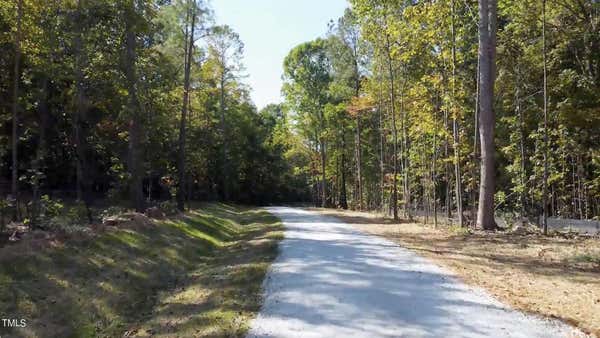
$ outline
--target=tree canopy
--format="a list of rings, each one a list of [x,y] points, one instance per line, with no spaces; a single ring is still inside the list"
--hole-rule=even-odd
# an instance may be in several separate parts
[[[80,201],[86,208],[109,201],[126,204],[140,210],[157,201],[176,201],[181,210],[189,200],[216,200],[260,204],[307,200],[321,206],[383,210],[397,217],[425,216],[455,218],[460,225],[475,224],[478,205],[492,214],[504,213],[519,219],[541,216],[592,218],[600,215],[600,65],[599,2],[566,0],[481,1],[479,15],[474,1],[388,1],[352,0],[342,17],[329,23],[327,35],[295,46],[283,61],[285,102],[257,110],[250,98],[243,61],[244,44],[231,26],[214,24],[213,11],[205,0],[74,0],[52,1],[17,0],[0,3],[0,67],[0,114],[3,124],[0,149],[1,179],[6,214],[35,220],[43,208],[43,198],[65,198]],[[490,187],[484,200],[477,197],[480,187]],[[479,226],[493,227],[494,219],[487,217]],[[484,41],[495,53],[480,53]]]

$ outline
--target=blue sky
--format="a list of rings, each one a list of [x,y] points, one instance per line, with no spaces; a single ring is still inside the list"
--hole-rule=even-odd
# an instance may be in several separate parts
[[[331,19],[335,20],[342,15],[344,10],[348,6],[346,0],[212,0],[211,5],[215,12],[217,24],[228,24],[238,33],[245,46],[244,53],[244,62],[248,76],[245,82],[252,86],[252,99],[259,109],[270,103],[281,102],[280,94],[283,60],[291,48],[303,42],[308,41],[325,34],[327,30],[327,24]]]

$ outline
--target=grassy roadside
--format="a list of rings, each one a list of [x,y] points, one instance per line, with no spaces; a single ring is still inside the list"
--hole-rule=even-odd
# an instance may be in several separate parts
[[[440,226],[437,230],[433,226],[406,222],[395,223],[388,219],[369,213],[315,208],[314,210],[343,219],[354,227],[363,231],[388,238],[446,267],[467,283],[484,288],[499,299],[521,310],[561,319],[579,327],[585,331],[600,337],[600,240],[587,238],[546,237],[535,234],[492,233],[479,231],[469,232]]]
[[[166,337],[243,336],[247,330],[250,319],[258,312],[261,302],[261,285],[268,267],[277,254],[277,241],[283,237],[278,219],[263,210],[219,204],[206,204],[183,215],[155,222],[152,226],[135,229],[118,229],[67,241],[55,241],[41,248],[9,246],[0,249],[0,314],[2,318],[25,318],[28,326],[7,332],[0,328],[0,336],[21,337]]]

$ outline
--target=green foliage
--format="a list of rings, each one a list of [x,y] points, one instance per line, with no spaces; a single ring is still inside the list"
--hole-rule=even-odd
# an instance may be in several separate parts
[[[600,266],[600,252],[590,252],[588,253],[576,255],[569,259],[575,262],[580,262],[591,263],[597,266]]]
[[[337,206],[346,195],[350,205],[358,205],[360,180],[364,181],[368,206],[389,210],[393,178],[393,158],[397,159],[399,198],[408,214],[413,209],[454,211],[457,206],[455,184],[459,178],[464,211],[476,208],[479,176],[479,161],[475,112],[477,108],[478,9],[466,2],[448,0],[425,2],[351,0],[351,6],[337,22],[330,24],[328,37],[304,43],[291,50],[284,63],[286,81],[283,88],[298,134],[308,146],[310,155],[303,171],[310,173],[315,202],[323,188],[327,186],[328,200]],[[554,217],[592,218],[600,213],[599,156],[600,141],[595,131],[600,127],[600,60],[596,51],[600,41],[598,3],[570,1],[548,2],[546,13],[546,37],[550,123],[547,131],[542,128],[542,82],[543,66],[541,30],[541,1],[500,1],[497,49],[498,59],[495,97],[497,166],[496,203],[498,212],[514,212],[535,218],[541,213],[544,141],[545,133],[549,138],[549,210]],[[455,165],[460,170],[456,178]],[[398,149],[394,152],[395,137]]]
[[[250,100],[248,86],[241,81],[243,69],[243,45],[237,33],[227,26],[213,26],[213,14],[206,1],[166,1],[147,0],[132,2],[81,1],[77,2],[38,2],[24,0],[19,99],[19,189],[33,211],[37,200],[26,196],[51,192],[68,200],[78,197],[88,205],[105,198],[109,204],[121,204],[131,198],[130,188],[134,166],[130,159],[131,123],[136,113],[130,108],[131,88],[127,74],[134,74],[141,132],[139,146],[144,197],[160,201],[169,200],[180,189],[191,199],[216,200],[223,198],[224,184],[228,183],[232,191],[229,199],[241,202],[260,204],[305,198],[306,185],[286,162],[285,153],[292,148],[270,140],[292,140],[291,130],[280,121],[259,113]],[[182,106],[185,27],[191,11],[198,13],[194,34],[205,41],[198,41],[192,55],[190,105],[187,125],[186,176],[190,182],[178,182],[176,155],[179,133],[179,112]],[[10,137],[13,53],[0,54],[0,65],[4,71],[0,77],[0,116],[6,127],[0,137],[4,141],[0,147],[2,183],[10,177],[11,149],[6,146]],[[0,5],[0,48],[14,51],[15,3]],[[135,57],[133,66],[127,62],[127,32],[133,32]],[[76,221],[83,220],[83,207],[75,207],[64,212]],[[227,163],[231,174],[224,181],[222,167]],[[223,111],[224,126],[219,123]],[[225,146],[231,148],[222,156]],[[219,100],[220,91],[224,101]]]
[[[38,196],[49,194],[69,200],[79,198],[89,205],[106,198],[113,205],[129,200],[134,162],[130,161],[131,121],[137,116],[141,130],[139,145],[144,197],[159,201],[170,200],[178,190],[191,200],[221,200],[225,198],[246,203],[262,204],[311,200],[329,205],[365,206],[385,209],[392,202],[393,158],[397,159],[398,200],[408,209],[456,209],[454,165],[458,165],[465,211],[475,205],[479,179],[475,129],[478,16],[472,3],[448,0],[423,2],[354,0],[341,18],[330,24],[327,36],[302,43],[291,50],[283,62],[285,104],[269,106],[259,112],[250,100],[249,88],[243,81],[243,41],[229,25],[213,26],[214,16],[206,1],[135,1],[135,6],[123,1],[40,2],[24,0],[18,102],[19,121],[18,186],[25,200],[20,207],[36,213]],[[549,134],[549,199],[552,216],[591,218],[600,215],[600,142],[597,131],[600,127],[599,2],[566,0],[546,3],[549,128],[543,130],[541,84],[542,73],[541,2],[532,0],[499,2],[496,97],[497,191],[503,211],[517,211],[534,217],[541,212],[544,135]],[[11,164],[11,117],[16,20],[16,1],[0,4],[0,48],[8,53],[0,54],[0,118],[4,127],[0,136],[1,185],[8,190]],[[194,27],[198,40],[191,56],[191,85],[186,133],[185,182],[178,182],[179,113],[182,108],[186,30],[190,13],[199,13]],[[132,94],[127,74],[135,74],[139,116],[129,107]],[[134,33],[135,64],[126,62],[127,32]],[[82,210],[72,210],[71,217],[81,220]],[[40,201],[39,213],[45,213],[45,201]],[[5,217],[17,209],[6,206]],[[21,218],[37,219],[24,211]]]
[[[467,236],[471,234],[472,233],[471,229],[464,227],[462,227],[457,225],[453,225],[449,227],[449,232],[455,235],[460,236]]]
[[[40,202],[40,206],[41,210],[40,214],[42,218],[46,218],[50,219],[57,216],[61,215],[64,209],[64,205],[61,200],[55,199],[56,200],[51,199],[48,195],[42,195]]]
[[[42,195],[38,203],[38,213],[34,225],[44,229],[55,231],[71,233],[71,232],[84,231],[88,222],[88,212],[87,208],[83,202],[66,203],[59,199],[53,199],[46,195]],[[31,219],[26,218],[23,223],[27,225],[32,222]]]
[[[176,202],[172,200],[168,200],[161,202],[158,204],[158,208],[166,215],[174,215],[179,213]]]
[[[119,206],[111,206],[109,207],[104,209],[100,212],[100,216],[102,220],[103,219],[114,216],[117,216],[127,211],[128,210],[124,208]]]

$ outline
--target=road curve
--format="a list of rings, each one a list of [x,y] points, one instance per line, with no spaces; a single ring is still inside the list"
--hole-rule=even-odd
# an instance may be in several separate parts
[[[466,286],[441,268],[414,253],[380,237],[361,233],[335,218],[296,208],[272,207],[267,210],[279,217],[285,225],[285,239],[281,242],[279,255],[273,264],[265,281],[265,300],[262,310],[252,323],[248,337],[449,337],[574,337],[582,334],[562,323],[525,314],[507,307],[482,290]]]

